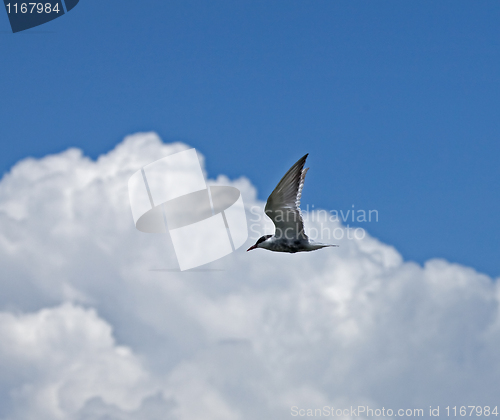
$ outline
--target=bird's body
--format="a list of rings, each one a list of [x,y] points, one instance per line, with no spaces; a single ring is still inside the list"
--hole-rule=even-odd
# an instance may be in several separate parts
[[[313,241],[308,238],[291,240],[293,239],[284,239],[276,238],[273,234],[270,238],[262,242],[259,247],[272,251],[279,252],[286,252],[291,253],[311,251],[331,246],[335,246],[337,245],[324,244]]]
[[[266,249],[271,251],[292,253],[312,251],[326,247],[333,247],[337,245],[319,243],[308,238],[304,230],[302,215],[300,209],[300,200],[306,174],[309,168],[303,169],[308,153],[293,165],[281,180],[268,198],[265,209],[266,215],[271,218],[275,226],[275,234],[262,236],[254,246],[250,247],[247,251],[258,248]]]

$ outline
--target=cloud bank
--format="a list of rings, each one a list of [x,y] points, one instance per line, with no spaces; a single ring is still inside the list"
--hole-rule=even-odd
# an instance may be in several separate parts
[[[499,282],[470,268],[440,260],[430,260],[423,266],[403,260],[397,250],[368,235],[361,240],[341,239],[339,248],[288,256],[259,250],[248,253],[242,248],[207,267],[212,271],[178,272],[176,259],[168,235],[139,233],[134,227],[128,199],[127,181],[141,166],[189,147],[181,143],[164,144],[154,133],[129,136],[113,150],[92,162],[76,148],[40,159],[24,159],[0,180],[0,372],[0,419],[41,419],[100,420],[285,419],[293,417],[291,409],[347,408],[360,405],[374,408],[407,409],[437,407],[469,405],[496,406],[500,373]],[[271,223],[250,213],[252,206],[262,206],[251,183],[245,178],[230,180],[221,175],[210,184],[236,186],[241,192],[254,230],[273,232]],[[338,222],[326,221],[321,225],[310,217],[305,229],[343,228]]]

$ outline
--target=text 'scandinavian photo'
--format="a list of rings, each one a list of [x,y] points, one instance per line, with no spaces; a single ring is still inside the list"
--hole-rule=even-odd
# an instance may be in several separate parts
[[[6,0],[0,12],[0,334],[0,420],[260,420],[321,419],[364,420],[401,418],[500,419],[500,224],[498,220],[500,165],[500,2],[496,0],[236,0],[165,0],[136,1],[46,0],[42,3]]]

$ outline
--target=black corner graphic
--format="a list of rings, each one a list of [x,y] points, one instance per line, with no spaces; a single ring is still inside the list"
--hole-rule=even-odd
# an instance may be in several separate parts
[[[66,8],[67,12],[68,12],[72,9],[78,4],[79,0],[65,0]]]
[[[65,14],[65,5],[67,13],[77,5],[80,0],[65,0],[64,5],[62,0],[52,0],[32,1],[4,0],[4,4],[6,9],[12,30],[15,33],[41,25]]]

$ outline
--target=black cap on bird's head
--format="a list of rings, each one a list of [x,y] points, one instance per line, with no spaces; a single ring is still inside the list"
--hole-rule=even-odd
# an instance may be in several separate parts
[[[274,235],[265,235],[261,237],[260,237],[255,244],[248,249],[247,248],[247,252],[254,249],[259,248],[259,245],[263,242],[269,238],[273,236]]]

